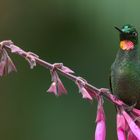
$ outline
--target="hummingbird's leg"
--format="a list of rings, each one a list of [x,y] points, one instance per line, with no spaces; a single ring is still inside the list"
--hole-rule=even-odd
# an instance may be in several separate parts
[[[134,121],[136,122],[136,121],[140,123],[140,116],[136,117],[135,117]]]
[[[132,105],[128,106],[129,105],[124,106],[124,108],[127,112],[131,112],[133,109],[134,108],[136,107],[137,103],[137,101],[135,101]]]

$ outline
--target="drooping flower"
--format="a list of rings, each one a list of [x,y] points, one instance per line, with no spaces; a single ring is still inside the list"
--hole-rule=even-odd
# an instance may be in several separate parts
[[[24,58],[28,61],[29,64],[31,69],[33,69],[36,65],[36,58],[39,58],[39,56],[31,52],[26,52],[21,49],[18,47],[12,44],[10,47],[12,53],[15,53],[20,55],[25,57]],[[24,55],[25,55],[26,56],[24,56]]]
[[[82,98],[90,100],[94,100],[93,99],[88,90],[88,89],[85,88],[85,82],[87,81],[85,81],[79,77],[78,76],[76,83],[79,89],[79,91],[82,95]]]
[[[117,115],[116,119],[117,123],[117,132],[118,140],[126,140],[126,132],[125,134],[126,130],[127,124],[124,117],[121,113],[122,112],[118,112]]]
[[[140,140],[140,130],[139,126],[138,126],[133,118],[124,110],[122,110],[122,113],[131,131],[136,137],[138,140]]]
[[[66,94],[67,92],[67,91],[64,86],[58,75],[56,71],[56,69],[59,69],[65,73],[74,73],[71,69],[63,65],[63,63],[56,63],[54,64],[53,65],[53,69],[49,72],[51,72],[52,82],[52,83],[48,90],[47,91],[51,93],[53,93],[58,96],[62,95],[62,93]]]
[[[58,96],[62,95],[62,93],[66,94],[67,92],[67,91],[64,86],[58,75],[56,71],[51,71],[52,80],[52,84],[51,85],[47,91],[48,92],[53,93]]]
[[[134,112],[136,116],[140,116],[140,110],[139,110],[135,108],[133,108],[132,112],[133,110],[133,114]]]
[[[130,129],[129,129],[127,133],[128,133],[127,136],[127,140],[138,140],[135,135],[134,135]]]
[[[99,97],[97,110],[96,123],[97,123],[95,133],[95,140],[105,140],[106,136],[106,128],[105,119],[105,115],[103,107],[103,101],[102,97]]]
[[[0,50],[1,52],[0,67],[0,76],[6,75],[12,72],[13,71],[17,71],[15,66],[8,54],[6,50],[4,48]]]
[[[14,45],[12,41],[8,40],[6,41],[1,42],[1,46],[5,46],[11,50],[11,52],[19,55],[23,57],[27,60],[29,64],[31,69],[33,69],[36,65],[36,58],[39,58],[39,56],[31,52],[26,52],[22,50],[22,49],[15,45]]]
[[[79,89],[79,90],[82,94],[82,98],[86,99],[93,100],[92,96],[90,95],[84,86]]]

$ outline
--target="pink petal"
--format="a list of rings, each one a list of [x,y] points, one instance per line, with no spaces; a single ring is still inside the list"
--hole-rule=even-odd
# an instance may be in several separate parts
[[[66,94],[67,92],[67,91],[64,86],[60,79],[58,79],[58,95],[61,95],[62,93]]]
[[[95,133],[95,140],[105,140],[106,134],[106,127],[105,122],[106,121],[102,120],[98,122],[97,123]]]
[[[62,66],[62,68],[63,72],[68,73],[74,73],[74,71],[73,71],[69,68],[65,66]]]
[[[80,93],[81,92],[84,99],[86,99],[93,100],[89,93],[87,91],[84,87],[81,87],[80,89]]]
[[[105,140],[106,134],[106,127],[105,120],[105,116],[102,103],[102,99],[99,99],[98,104],[97,115],[96,120],[97,126],[96,124],[95,136],[95,140]]]
[[[126,128],[126,124],[125,119],[122,114],[118,113],[117,114],[117,132],[118,140],[126,140],[125,132]]]
[[[47,92],[54,93],[56,95],[57,95],[56,84],[57,83],[53,82],[52,83],[48,90],[47,91]]]
[[[15,66],[11,59],[8,55],[5,49],[3,49],[1,53],[2,57],[1,55],[0,66],[0,76],[2,76],[8,74],[13,71],[17,71]]]
[[[52,83],[50,87],[47,91],[51,93],[55,93],[54,94],[59,96],[63,94],[62,93],[66,94],[67,92],[67,91],[64,86],[60,79],[59,78],[58,76],[56,80],[58,80],[53,82]]]
[[[133,112],[137,115],[140,116],[140,110],[139,110],[135,108],[133,108]]]
[[[85,88],[88,93],[92,98],[92,99],[97,97],[95,96],[99,93],[95,93],[97,92],[91,90],[87,88]]]
[[[129,130],[128,133],[127,140],[137,140],[137,139],[134,134],[133,134],[131,130]]]
[[[121,129],[117,129],[117,132],[118,140],[126,140],[125,132]]]
[[[56,84],[56,87],[58,95],[61,95],[63,93],[67,93],[67,91],[64,86],[58,75],[56,71],[54,71],[51,73],[52,77],[52,82],[53,80]]]
[[[4,71],[5,63],[4,62],[0,62],[0,76],[3,76],[4,75]]]
[[[140,140],[140,129],[136,124],[132,118],[128,115],[128,113],[123,110],[122,112],[124,116],[124,117],[126,120],[130,128],[133,133],[137,138],[138,139]]]
[[[99,97],[98,102],[97,112],[96,121],[97,122],[101,120],[105,120],[105,115],[103,107],[103,98],[101,97]]]
[[[80,79],[80,81],[76,81],[76,83],[79,89],[79,92],[82,93],[82,96],[85,99],[93,100],[93,99],[91,95],[93,95],[93,92],[92,92],[89,90],[85,88],[84,83],[85,81],[83,81],[83,79]],[[79,80],[79,79],[78,79]],[[92,94],[91,93],[92,93]],[[91,95],[90,94],[91,94]]]
[[[8,55],[7,61],[7,65],[6,63],[7,67],[7,73],[9,74],[11,72],[16,72],[17,70],[14,64]]]

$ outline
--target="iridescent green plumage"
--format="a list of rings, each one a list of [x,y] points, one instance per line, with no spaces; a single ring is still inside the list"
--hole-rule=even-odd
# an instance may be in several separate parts
[[[123,29],[119,29],[116,27],[117,31],[118,29],[120,33],[120,42],[124,42],[122,43],[129,42],[127,43],[126,43],[124,49],[122,48],[119,49],[115,60],[111,68],[111,75],[110,79],[111,87],[113,94],[115,95],[129,105],[132,105],[136,103],[136,108],[140,108],[140,62],[138,50],[138,34],[136,30],[133,26],[129,25],[126,25],[121,28]],[[131,44],[135,45],[131,47],[131,46],[127,48],[128,43]]]

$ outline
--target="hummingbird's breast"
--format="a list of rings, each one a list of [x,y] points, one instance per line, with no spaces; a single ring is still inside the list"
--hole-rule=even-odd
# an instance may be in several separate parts
[[[122,62],[118,63],[114,62],[111,69],[111,82],[113,95],[114,94],[126,103],[130,105],[137,103],[135,102],[140,102],[140,70],[137,64],[129,62]]]

